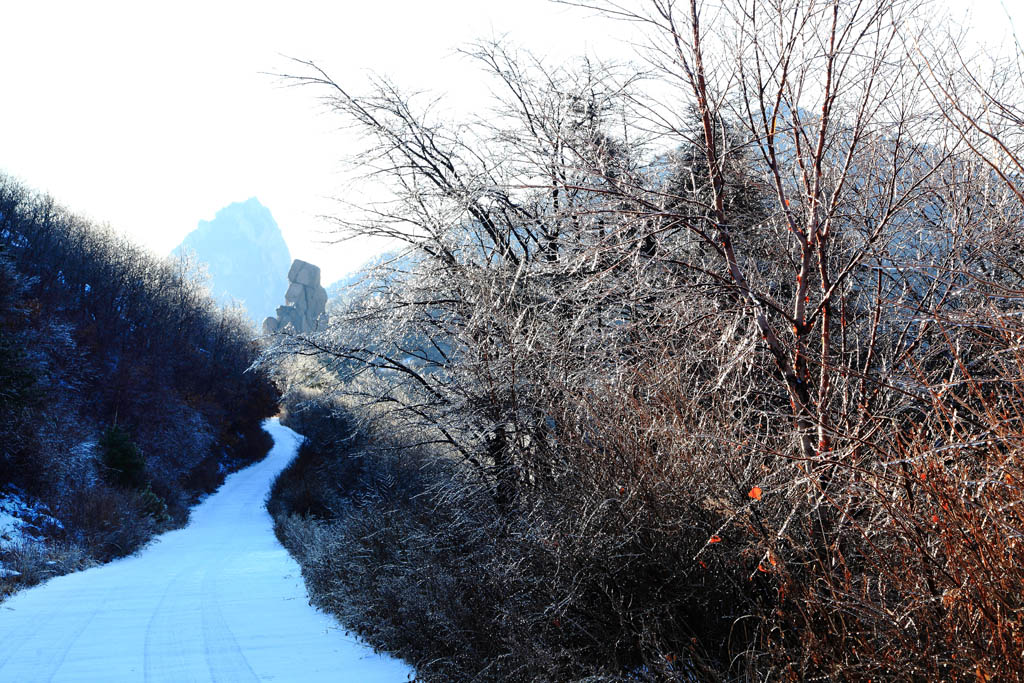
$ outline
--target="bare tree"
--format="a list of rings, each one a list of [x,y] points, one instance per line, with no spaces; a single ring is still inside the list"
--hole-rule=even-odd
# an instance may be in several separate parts
[[[521,486],[535,482],[544,468],[529,459],[542,458],[547,429],[543,394],[593,366],[597,349],[614,356],[616,345],[593,344],[593,330],[615,331],[600,320],[618,315],[614,301],[594,306],[580,288],[591,286],[623,257],[612,248],[622,235],[609,224],[624,205],[620,197],[609,200],[612,183],[637,184],[641,143],[623,139],[625,96],[636,77],[620,74],[616,68],[583,61],[577,69],[551,69],[528,55],[516,55],[497,44],[479,44],[466,52],[495,76],[500,87],[495,116],[456,127],[431,120],[430,106],[421,112],[391,84],[380,80],[372,97],[354,97],[311,64],[303,64],[312,74],[294,77],[292,82],[325,88],[328,103],[357,124],[373,142],[364,160],[371,177],[391,183],[395,198],[338,223],[346,234],[384,236],[405,242],[408,250],[380,264],[373,275],[377,284],[336,314],[329,334],[300,339],[280,349],[330,358],[329,367],[361,378],[348,389],[364,401],[431,435],[420,440],[446,445],[495,483],[496,500],[507,509]],[[612,296],[604,282],[597,298],[629,298]],[[558,372],[563,374],[555,385],[540,378]]]
[[[925,206],[936,174],[953,152],[934,136],[935,112],[921,106],[924,83],[909,66],[905,43],[919,28],[921,3],[823,1],[739,2],[722,6],[655,0],[644,10],[614,3],[577,3],[644,27],[649,38],[648,57],[678,95],[675,99],[642,102],[647,121],[663,135],[700,151],[707,191],[690,198],[704,210],[684,212],[649,195],[645,203],[652,212],[664,212],[706,246],[704,268],[727,282],[740,298],[788,393],[804,459],[828,456],[834,435],[849,428],[878,395],[877,386],[849,380],[889,374],[921,330],[911,325],[883,342],[881,312],[899,286],[890,266],[894,258],[908,263],[914,255],[906,235]],[[754,225],[729,202],[730,192],[747,181],[740,171],[759,180],[763,214]],[[686,113],[695,108],[699,124],[695,136],[686,123]],[[938,292],[915,288],[918,306]],[[893,357],[882,363],[883,346]]]

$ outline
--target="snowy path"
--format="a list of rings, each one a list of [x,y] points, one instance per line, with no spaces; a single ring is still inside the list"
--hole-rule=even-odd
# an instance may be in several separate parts
[[[276,444],[265,460],[230,476],[220,490],[194,509],[189,526],[163,535],[139,555],[82,572],[61,577],[21,593],[0,604],[0,681],[224,681],[289,681],[398,682],[408,680],[413,670],[398,660],[377,656],[342,630],[332,618],[310,608],[299,568],[273,535],[271,519],[262,505],[275,475],[294,457],[298,436],[272,419],[265,424]]]

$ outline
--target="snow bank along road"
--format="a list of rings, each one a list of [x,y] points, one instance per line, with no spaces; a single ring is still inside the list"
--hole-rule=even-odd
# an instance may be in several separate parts
[[[57,578],[0,603],[0,682],[61,681],[290,681],[397,682],[409,680],[413,670],[398,660],[378,656],[351,637],[332,618],[309,607],[299,568],[275,538],[263,501],[276,474],[293,458],[301,437],[270,419],[265,425],[276,444],[265,460],[229,476],[220,490],[194,509],[188,527],[162,535],[140,554],[97,568]]]

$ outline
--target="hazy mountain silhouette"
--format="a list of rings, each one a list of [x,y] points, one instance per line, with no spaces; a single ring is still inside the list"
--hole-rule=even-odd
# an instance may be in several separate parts
[[[193,252],[199,261],[206,264],[211,280],[212,293],[221,304],[236,301],[242,303],[255,324],[272,315],[288,287],[287,275],[292,256],[278,226],[269,210],[254,197],[244,202],[233,203],[217,212],[212,221],[202,220],[173,252],[171,256],[178,256],[184,251]]]

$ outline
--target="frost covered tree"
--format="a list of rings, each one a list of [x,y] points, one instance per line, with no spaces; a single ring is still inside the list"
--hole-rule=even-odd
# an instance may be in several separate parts
[[[337,225],[345,234],[393,237],[406,249],[379,263],[333,317],[337,326],[322,334],[284,339],[271,355],[305,354],[323,382],[397,437],[396,446],[459,458],[473,477],[437,483],[430,503],[450,507],[450,523],[423,531],[418,517],[406,530],[416,546],[490,558],[485,570],[436,567],[439,586],[455,572],[470,592],[507,588],[514,599],[471,615],[506,636],[511,671],[542,651],[553,668],[615,657],[616,674],[653,671],[667,679],[735,678],[765,672],[796,678],[889,675],[934,678],[1016,671],[1004,655],[1019,646],[1018,603],[1019,530],[1020,348],[1021,109],[1011,90],[934,41],[933,2],[910,0],[773,0],[572,2],[642,33],[644,68],[584,61],[560,69],[500,44],[482,43],[464,51],[495,77],[496,97],[486,115],[452,124],[430,105],[381,80],[369,96],[354,96],[310,63],[294,81],[320,89],[328,104],[367,135],[366,172],[392,189],[391,202],[355,208]],[[970,632],[972,654],[955,661],[948,645]],[[396,584],[422,574],[395,558]],[[989,592],[973,576],[1014,589]]]

